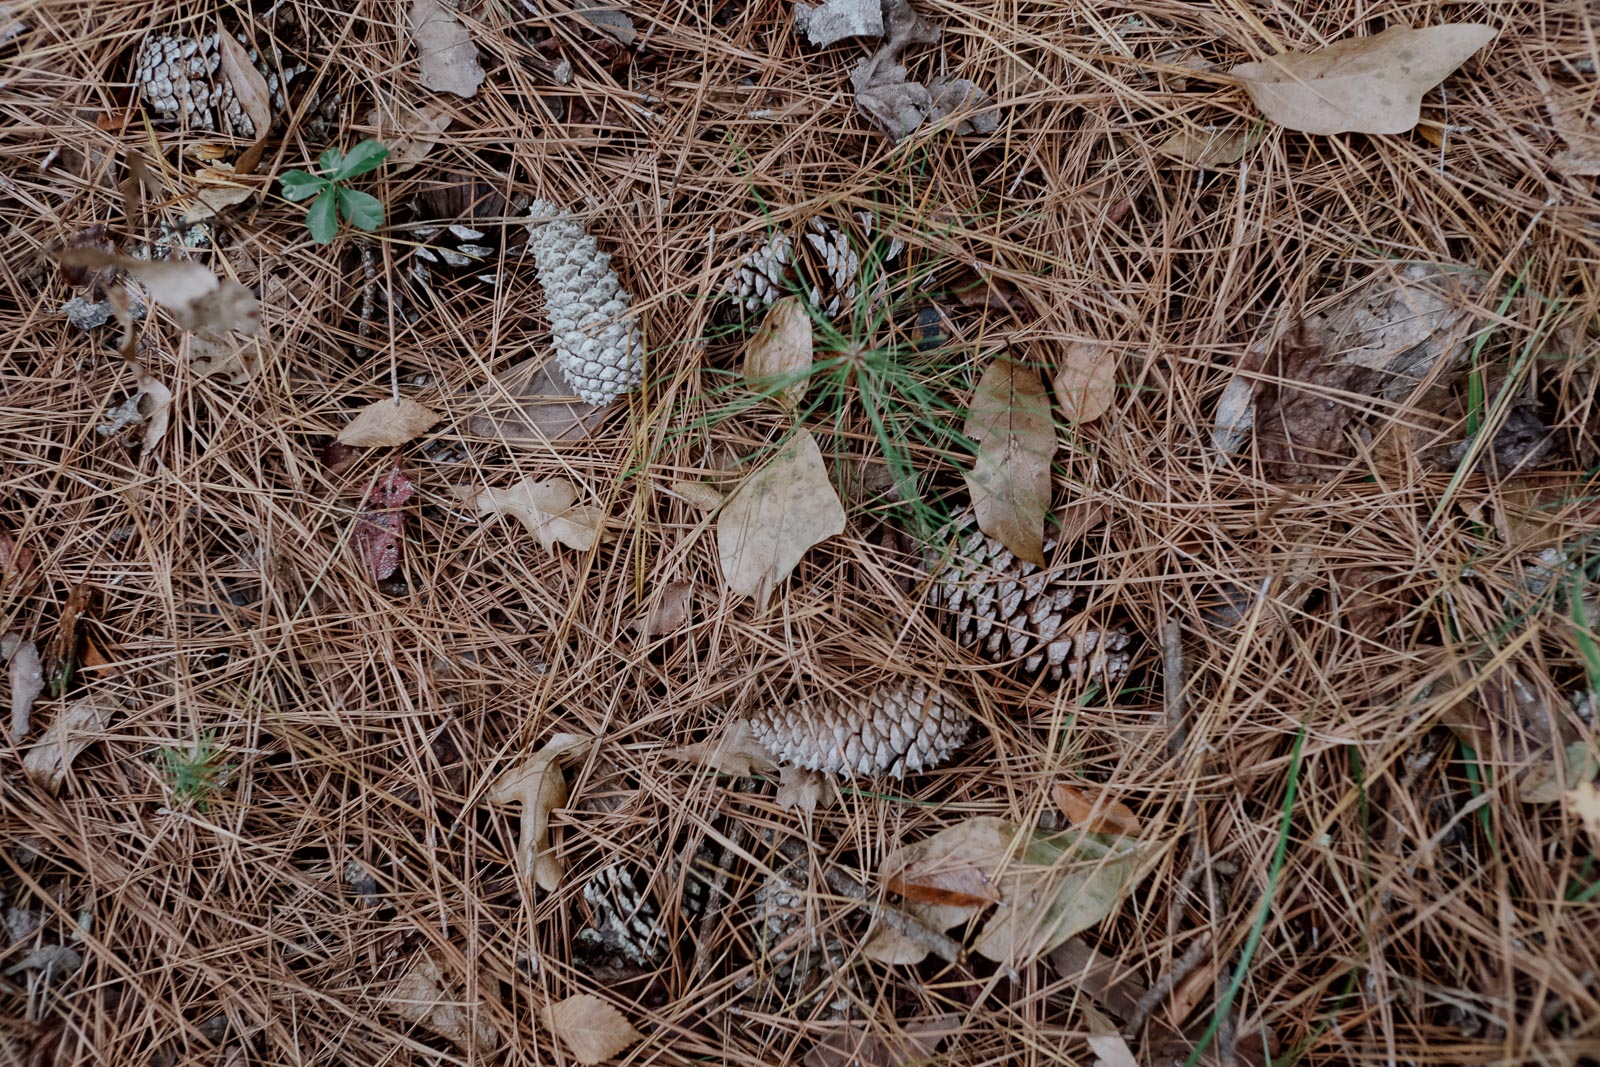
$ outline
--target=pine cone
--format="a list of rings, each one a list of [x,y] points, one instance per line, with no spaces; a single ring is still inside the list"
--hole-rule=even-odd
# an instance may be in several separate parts
[[[850,973],[848,949],[838,938],[807,931],[806,893],[812,872],[809,858],[802,854],[766,878],[751,896],[751,911],[759,953],[754,973],[737,981],[735,988],[765,1011],[784,1007],[805,1009],[815,1006],[827,993],[841,991],[828,980],[833,977],[844,986],[843,994],[828,1004],[822,1018],[839,1020],[848,1017],[855,998],[849,995],[855,984]]]
[[[870,245],[873,226],[873,215],[864,211],[854,215],[860,236],[829,220],[814,218],[808,220],[804,241],[810,252],[802,256],[790,236],[780,232],[771,235],[746,253],[721,289],[734,298],[746,314],[754,314],[797,287],[809,296],[811,303],[832,317],[856,302],[862,293],[862,250]],[[881,253],[884,264],[898,258],[905,245],[894,238]],[[887,287],[881,276],[874,283],[873,300],[880,299]]]
[[[1074,682],[1101,680],[1109,687],[1127,673],[1129,634],[1123,628],[1087,629],[1074,634],[1062,632],[1075,599],[1070,583],[1080,577],[1080,569],[1046,570],[1018,559],[997,540],[977,529],[975,513],[968,511],[952,525],[956,542],[948,557],[930,553],[929,565],[937,569],[931,600],[950,614],[956,639],[963,645],[974,646],[991,662],[1021,659],[1024,670],[1032,674],[1047,669],[1050,678],[1059,682],[1065,673]],[[1056,540],[1047,534],[1043,548],[1047,556],[1056,548]]]
[[[918,679],[844,700],[830,699],[823,703],[801,702],[793,706],[763,710],[752,717],[750,725],[758,741],[782,761],[831,774],[860,775],[890,774],[897,778],[939,765],[965,740],[970,724],[970,713],[958,701]]]
[[[664,917],[656,895],[677,884],[681,858],[674,854],[655,867],[632,861],[619,861],[603,867],[583,885],[581,892],[587,923],[576,936],[577,956],[591,967],[646,968],[661,964],[674,944],[672,934],[683,926]],[[692,919],[704,911],[708,901],[707,873],[715,869],[716,855],[711,845],[702,845],[682,882],[683,894],[673,905],[684,919]]]
[[[156,121],[191,128],[214,130],[249,140],[259,135],[239,101],[231,81],[221,71],[222,59],[217,33],[200,38],[172,35],[159,35],[148,39],[136,60],[134,80]],[[308,69],[304,64],[286,67],[280,75],[277,64],[263,59],[258,52],[246,44],[250,61],[266,80],[275,111],[284,112],[287,104],[283,90],[288,81]]]
[[[628,312],[632,297],[623,290],[606,253],[602,253],[577,220],[549,201],[534,201],[529,213],[542,218],[527,225],[538,277],[545,290],[556,360],[567,382],[584,402],[600,405],[637,387],[642,378],[643,342],[638,318]]]

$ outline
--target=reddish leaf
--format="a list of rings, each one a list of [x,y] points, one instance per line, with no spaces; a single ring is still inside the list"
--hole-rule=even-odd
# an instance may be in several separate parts
[[[930,871],[886,877],[884,884],[888,890],[914,902],[959,907],[985,907],[1000,900],[999,891],[983,872],[974,867],[962,867],[940,871]]]
[[[1066,783],[1056,783],[1052,792],[1055,803],[1072,824],[1089,832],[1131,836],[1138,833],[1140,826],[1138,818],[1125,804],[1111,799],[1103,793],[1098,794]]]
[[[414,486],[397,467],[379,480],[368,495],[366,508],[357,517],[353,537],[356,553],[376,584],[390,577],[399,567],[405,519],[403,505],[415,494]]]

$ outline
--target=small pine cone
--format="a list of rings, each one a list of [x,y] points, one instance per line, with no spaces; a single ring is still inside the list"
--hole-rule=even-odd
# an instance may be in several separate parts
[[[600,405],[637,387],[642,378],[643,342],[638,318],[628,311],[632,296],[623,290],[609,258],[575,218],[547,200],[531,203],[529,212],[540,219],[527,225],[538,278],[544,288],[557,363],[574,393],[587,403]]]
[[[971,721],[970,712],[958,701],[919,680],[879,689],[865,695],[763,710],[752,717],[751,726],[757,740],[780,760],[829,774],[864,775],[890,774],[897,778],[941,764],[965,740]]]
[[[848,952],[839,938],[808,932],[805,887],[810,878],[811,864],[803,854],[766,878],[752,895],[751,904],[759,956],[754,974],[738,981],[734,987],[764,1010],[811,1008],[830,992],[843,993],[825,1006],[823,1018],[846,1019],[855,999],[849,995],[854,986],[848,967]]]
[[[860,298],[863,273],[863,249],[871,248],[872,214],[861,211],[854,216],[861,236],[854,236],[850,230],[823,218],[808,219],[804,242],[811,252],[803,258],[793,241],[784,233],[775,233],[745,254],[721,290],[736,299],[747,315],[769,306],[798,283],[813,304],[831,318],[852,305]],[[885,264],[899,256],[905,245],[895,238],[877,253]],[[880,299],[887,288],[881,272],[874,283],[873,300]]]
[[[956,541],[948,557],[930,553],[930,565],[939,569],[931,593],[932,602],[950,615],[957,642],[975,647],[991,662],[1020,659],[1028,674],[1046,670],[1051,679],[1100,680],[1109,686],[1127,673],[1129,634],[1122,628],[1091,629],[1072,634],[1063,631],[1075,599],[1069,583],[1080,575],[1078,570],[1050,571],[1018,558],[998,541],[977,528],[975,514],[969,511],[955,521]],[[1046,536],[1043,549],[1047,555],[1057,546],[1054,537]]]

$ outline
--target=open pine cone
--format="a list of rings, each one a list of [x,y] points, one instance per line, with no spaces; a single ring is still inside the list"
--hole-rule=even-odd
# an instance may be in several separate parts
[[[885,264],[899,258],[904,246],[898,239],[891,239],[886,246],[875,247],[872,240],[873,218],[869,212],[857,212],[851,223],[843,225],[826,218],[810,218],[798,241],[779,231],[760,239],[747,250],[721,288],[724,295],[731,297],[746,315],[756,313],[796,289],[806,294],[812,303],[831,317],[854,304],[861,297],[864,277],[870,276],[876,300],[886,288],[879,269],[863,272],[863,254],[877,254]]]
[[[948,541],[954,542],[949,554],[930,553],[928,563],[936,571],[931,600],[949,616],[958,642],[974,647],[990,662],[1020,660],[1027,673],[1047,672],[1052,680],[1098,681],[1110,688],[1128,671],[1130,635],[1125,629],[1071,626],[1072,608],[1076,599],[1071,583],[1081,577],[1081,568],[1043,569],[1020,559],[977,527],[975,514],[969,510],[955,521]],[[1047,557],[1055,550],[1056,540],[1047,535],[1043,546]]]
[[[919,679],[844,698],[831,696],[762,710],[751,716],[751,728],[757,740],[781,761],[835,775],[891,775],[897,778],[942,764],[966,738],[971,719],[969,710],[956,699]]]
[[[155,122],[200,130],[215,131],[247,139],[260,136],[266,131],[256,131],[223,67],[218,35],[214,33],[198,38],[163,33],[148,38],[136,58],[133,79]],[[288,108],[284,90],[289,82],[309,68],[304,64],[288,64],[279,69],[279,64],[246,45],[248,57],[266,82],[274,110],[280,114]]]

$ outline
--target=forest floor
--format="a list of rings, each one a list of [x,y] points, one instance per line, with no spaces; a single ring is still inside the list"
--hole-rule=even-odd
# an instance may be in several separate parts
[[[0,758],[0,1061],[31,1064],[750,1063],[862,1064],[1576,1064],[1600,1059],[1600,749],[1596,742],[1600,308],[1600,14],[1584,3],[1036,3],[834,0],[799,24],[788,0],[311,3],[4,0],[0,20],[0,639],[12,712]],[[572,402],[552,359],[552,312],[583,303],[529,244],[562,232],[602,279],[605,252],[643,333],[640,385],[600,406]],[[817,775],[770,759],[774,736],[826,763],[877,728],[904,775]],[[987,551],[998,586],[952,602],[949,559]],[[1060,679],[1029,657],[1046,615],[1069,638]],[[619,338],[632,327],[615,302],[599,318]],[[975,622],[1021,643],[978,646]]]

